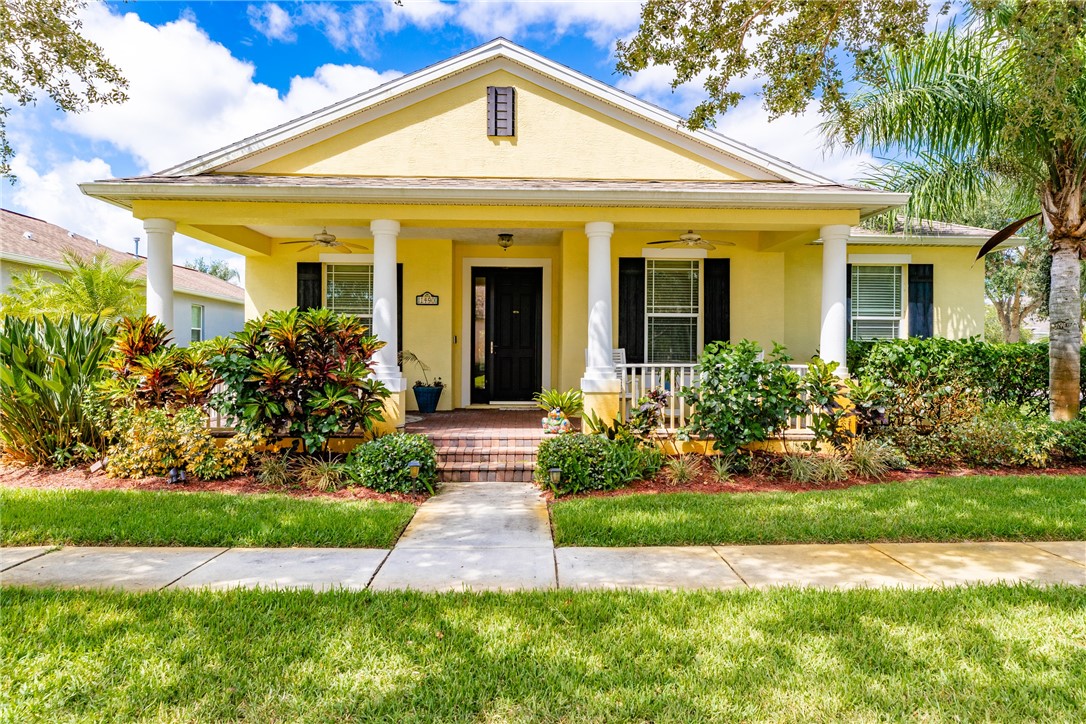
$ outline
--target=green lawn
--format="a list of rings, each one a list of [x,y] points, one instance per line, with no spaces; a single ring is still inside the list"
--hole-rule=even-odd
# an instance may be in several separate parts
[[[1086,591],[1080,588],[980,587],[909,592],[897,590],[834,592],[788,589],[760,592],[654,594],[630,593],[413,594],[261,592],[132,594],[6,589],[3,594],[0,706],[9,721],[147,720],[154,721],[587,721],[850,721],[915,720],[1078,721],[1086,704]]]
[[[571,499],[553,503],[552,518],[557,546],[612,546],[881,541],[1036,540],[1086,539],[1086,476],[1044,476],[1002,477],[974,476],[871,485],[840,490],[797,493],[709,494],[684,493]]]
[[[303,546],[324,547],[391,547],[412,517],[414,504],[359,501],[347,502],[297,498],[281,495],[242,495],[178,492],[59,490],[0,488],[0,542],[6,546],[50,544],[91,545],[254,546],[279,547]]]

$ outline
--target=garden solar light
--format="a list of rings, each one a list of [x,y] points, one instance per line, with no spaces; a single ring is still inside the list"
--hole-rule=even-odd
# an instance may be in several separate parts
[[[421,465],[420,461],[414,460],[407,465],[410,476],[413,479],[417,479]]]
[[[548,470],[549,479],[552,486],[557,486],[561,481],[561,472],[560,468],[553,467]]]
[[[181,484],[186,482],[186,476],[183,468],[171,467],[168,472],[168,482],[171,484]]]

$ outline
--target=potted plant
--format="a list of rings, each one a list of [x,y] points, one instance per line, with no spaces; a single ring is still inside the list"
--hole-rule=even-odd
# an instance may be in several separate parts
[[[400,364],[411,364],[416,365],[423,376],[423,380],[416,380],[412,388],[419,412],[424,413],[431,413],[435,412],[443,389],[445,385],[441,378],[436,376],[432,383],[428,377],[429,367],[424,363],[412,352],[403,349],[400,353]]]
[[[539,408],[547,412],[547,416],[542,419],[542,425],[545,432],[551,434],[573,431],[569,417],[580,414],[583,410],[583,393],[576,389],[563,392],[553,389],[536,393],[533,398]]]

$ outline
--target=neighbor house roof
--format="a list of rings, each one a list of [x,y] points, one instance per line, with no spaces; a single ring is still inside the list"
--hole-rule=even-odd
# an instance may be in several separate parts
[[[105,252],[113,262],[123,262],[138,259],[141,263],[134,275],[145,279],[144,257],[137,257],[100,244],[95,241],[39,219],[0,208],[0,259],[32,266],[61,270],[66,268],[63,259],[63,251],[70,249],[83,256]],[[244,302],[244,289],[213,276],[175,263],[173,267],[174,285],[177,292],[240,303]]]
[[[953,223],[928,220],[920,220],[905,226],[904,217],[899,216],[896,220],[893,229],[858,226],[853,228],[849,238],[855,243],[867,243],[893,245],[912,245],[917,244],[955,246],[981,246],[998,231],[994,230]],[[1013,238],[1001,246],[1014,246],[1017,242]]]

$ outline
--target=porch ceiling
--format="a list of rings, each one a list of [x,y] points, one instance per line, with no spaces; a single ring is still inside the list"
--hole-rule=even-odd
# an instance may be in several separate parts
[[[399,235],[399,239],[452,239],[455,243],[474,244],[495,244],[498,233],[512,233],[516,245],[557,245],[561,240],[562,228],[533,228],[497,226],[486,224],[478,227],[403,226]],[[252,231],[272,239],[301,239],[309,237],[323,228],[342,239],[372,239],[372,234],[367,224],[317,226],[319,225],[270,225],[258,224],[247,226]]]

